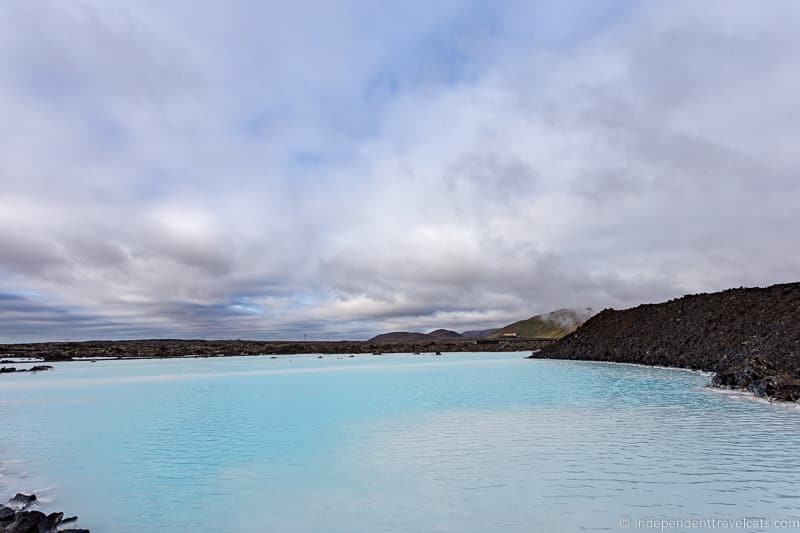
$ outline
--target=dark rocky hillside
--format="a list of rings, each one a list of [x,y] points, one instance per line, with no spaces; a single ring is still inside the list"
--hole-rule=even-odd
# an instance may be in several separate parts
[[[800,282],[761,288],[732,289],[717,293],[691,295],[663,303],[643,305],[622,311],[607,309],[593,317],[573,333],[531,357],[607,361],[690,368],[715,372],[714,385],[752,391],[760,396],[793,401],[800,399]]]

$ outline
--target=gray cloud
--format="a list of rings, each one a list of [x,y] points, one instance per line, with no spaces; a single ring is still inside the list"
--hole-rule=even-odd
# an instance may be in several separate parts
[[[451,2],[411,2],[389,8],[348,0],[279,5],[242,1],[221,8],[186,2],[59,1],[6,1],[0,8],[0,149],[0,305],[6,339],[146,337],[358,337],[389,329],[483,328],[561,307],[626,306],[696,291],[794,280],[800,270],[796,229],[800,207],[796,119],[800,111],[800,39],[792,25],[800,11],[793,2],[773,2],[768,10],[749,2],[594,3],[579,10],[562,2],[524,2],[482,6]]]

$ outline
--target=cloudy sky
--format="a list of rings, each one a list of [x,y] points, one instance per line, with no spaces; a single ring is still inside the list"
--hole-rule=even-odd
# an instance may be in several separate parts
[[[363,338],[385,330],[490,327],[559,307],[624,307],[695,292],[800,280],[800,3],[793,1],[438,1],[374,2],[370,1],[4,0],[0,12],[0,341],[142,337]]]

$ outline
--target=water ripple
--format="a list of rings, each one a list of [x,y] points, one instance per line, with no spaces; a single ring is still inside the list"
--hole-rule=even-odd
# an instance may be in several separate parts
[[[704,374],[623,365],[553,361],[524,361],[517,355],[459,355],[438,358],[391,356],[376,358],[235,358],[220,360],[109,362],[61,365],[52,375],[2,382],[0,401],[5,420],[0,451],[7,457],[25,457],[25,463],[5,465],[0,482],[20,490],[46,487],[44,497],[81,515],[82,524],[97,531],[435,531],[439,532],[528,531],[566,532],[615,530],[622,515],[633,519],[706,517],[791,519],[800,515],[800,412],[710,391]]]

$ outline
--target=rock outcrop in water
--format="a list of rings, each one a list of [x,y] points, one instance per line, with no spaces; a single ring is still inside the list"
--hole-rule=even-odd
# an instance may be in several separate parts
[[[716,293],[691,295],[663,303],[642,305],[622,311],[607,309],[596,315],[570,335],[534,354],[532,358],[572,359],[635,363],[650,365],[678,367],[716,372],[713,385],[751,391],[757,395],[781,400],[794,401],[800,399],[800,282],[761,288],[739,288]]]
[[[38,501],[36,496],[18,493],[4,505],[0,506],[0,533],[89,533],[88,529],[61,529],[62,526],[77,522],[77,517],[64,518],[64,512],[54,512],[47,514],[37,510],[31,509]]]
[[[54,369],[49,365],[38,365],[28,369],[18,369],[15,367],[0,367],[0,374],[7,373],[34,372],[46,371]]]

